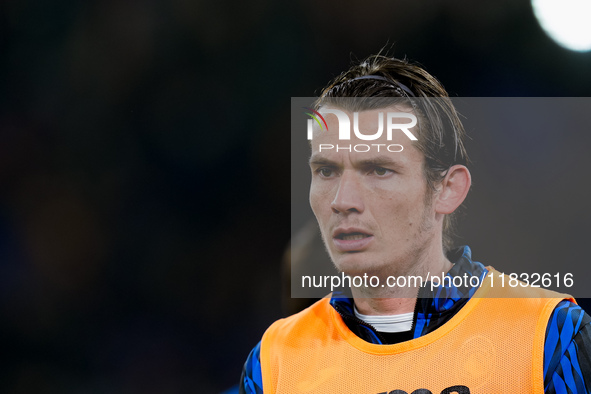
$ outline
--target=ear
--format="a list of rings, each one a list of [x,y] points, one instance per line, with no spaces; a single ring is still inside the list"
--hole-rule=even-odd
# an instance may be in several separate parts
[[[452,214],[462,203],[467,195],[471,185],[471,176],[469,171],[464,165],[453,165],[448,171],[440,185],[439,192],[436,197],[435,204],[435,211],[440,214]]]

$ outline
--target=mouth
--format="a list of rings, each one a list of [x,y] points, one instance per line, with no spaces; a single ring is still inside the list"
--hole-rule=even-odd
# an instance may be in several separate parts
[[[345,253],[360,252],[368,248],[373,240],[373,235],[356,229],[338,229],[333,236],[333,243],[337,251]]]
[[[340,240],[351,241],[356,240],[360,240],[364,238],[370,237],[371,235],[359,232],[354,232],[350,233],[342,233],[338,234],[335,238]]]

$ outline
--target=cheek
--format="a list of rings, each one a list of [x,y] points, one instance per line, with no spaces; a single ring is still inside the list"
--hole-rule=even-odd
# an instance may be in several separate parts
[[[330,207],[329,196],[326,189],[312,183],[310,190],[309,199],[310,205],[314,213],[317,217],[321,214],[323,207],[327,206]]]
[[[390,194],[385,196],[374,195],[375,206],[377,210],[374,214],[387,232],[392,232],[407,231],[413,227],[421,213],[423,204],[420,198],[414,198],[401,193]]]

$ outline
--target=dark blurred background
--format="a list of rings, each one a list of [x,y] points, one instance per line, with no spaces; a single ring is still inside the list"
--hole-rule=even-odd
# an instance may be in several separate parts
[[[538,25],[529,1],[506,0],[474,3],[469,1],[312,1],[280,2],[268,0],[207,2],[186,0],[48,2],[7,0],[0,3],[0,358],[0,386],[5,393],[218,393],[237,383],[245,358],[270,323],[284,314],[281,305],[281,257],[290,238],[289,119],[290,96],[311,96],[355,60],[389,47],[394,55],[418,61],[443,82],[453,96],[591,96],[591,54],[568,51],[550,40]],[[510,251],[489,236],[506,232],[514,213],[495,214],[494,200],[486,212],[468,211],[470,217],[496,218],[493,228],[469,224],[463,241],[476,246],[475,259],[490,262]],[[580,242],[586,242],[589,210],[579,213]],[[524,258],[541,240],[529,234]],[[582,204],[589,196],[587,188],[576,199]],[[546,208],[533,205],[532,216]],[[512,178],[511,187],[522,183]]]

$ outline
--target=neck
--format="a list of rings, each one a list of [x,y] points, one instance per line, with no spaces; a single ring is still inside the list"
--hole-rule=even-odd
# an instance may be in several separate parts
[[[414,269],[410,272],[403,274],[407,279],[411,276],[419,276],[423,279],[422,283],[419,281],[409,284],[410,280],[407,280],[407,285],[402,287],[390,286],[373,288],[365,287],[358,288],[352,287],[351,290],[357,310],[362,314],[367,315],[392,315],[413,312],[415,307],[416,301],[421,284],[430,281],[430,276],[439,276],[443,273],[447,273],[451,268],[452,264],[441,251],[439,254],[437,258],[421,262],[417,261]],[[387,277],[380,277],[380,283],[386,284]],[[430,260],[430,264],[426,263]]]
[[[355,305],[359,313],[366,315],[394,315],[413,312],[416,304],[416,298],[354,298]]]

